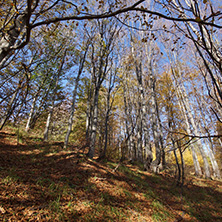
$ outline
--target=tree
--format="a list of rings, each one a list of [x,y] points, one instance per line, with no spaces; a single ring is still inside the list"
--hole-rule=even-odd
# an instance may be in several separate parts
[[[88,155],[91,158],[93,158],[95,149],[96,136],[98,117],[98,105],[99,91],[103,82],[105,79],[109,71],[110,59],[110,55],[114,47],[114,41],[115,41],[119,31],[117,24],[114,20],[108,22],[107,20],[100,20],[102,21],[97,21],[98,33],[95,33],[94,40],[91,45],[91,60],[92,68],[91,66],[92,81],[94,86],[92,112],[91,130],[90,135],[90,145]]]
[[[185,24],[186,29],[183,29],[176,24],[174,25],[183,33],[184,33],[187,38],[191,39],[199,55],[203,60],[205,66],[211,79],[213,87],[216,91],[217,95],[220,99],[216,99],[221,107],[222,93],[220,87],[221,78],[222,70],[222,55],[220,49],[219,39],[217,39],[216,34],[220,31],[216,28],[211,26],[210,27],[205,24],[200,23],[194,24],[189,21],[188,20]],[[190,11],[192,16],[198,21],[201,20],[209,21],[213,23],[217,22],[219,23],[221,12],[216,8],[217,4],[213,5],[211,1],[206,1],[200,2],[194,0],[188,1],[184,1],[178,0],[171,2],[168,8],[171,12],[176,9],[182,18],[188,18],[187,12]]]
[[[82,74],[84,67],[84,63],[85,65],[86,58],[90,43],[90,39],[89,37],[81,48],[82,50],[80,55],[79,56],[79,64],[78,73],[75,79],[75,85],[73,91],[72,102],[70,116],[68,122],[68,127],[67,132],[65,138],[64,145],[64,149],[66,149],[68,144],[69,138],[72,128],[73,121],[75,108],[76,99],[77,93],[80,77]]]
[[[65,48],[64,53],[62,57],[60,67],[59,67],[57,75],[55,77],[55,82],[54,87],[52,93],[52,97],[51,101],[52,103],[49,109],[49,111],[46,124],[44,134],[44,141],[47,141],[48,139],[49,130],[50,124],[54,109],[55,105],[56,95],[58,92],[59,79],[60,79],[62,73],[63,67],[65,61],[67,50],[67,48]]]
[[[104,147],[103,150],[100,155],[100,159],[102,159],[106,157],[107,148],[108,144],[108,131],[109,125],[110,115],[114,101],[115,97],[115,93],[117,92],[118,88],[118,86],[112,96],[112,92],[115,86],[118,73],[118,69],[117,67],[113,67],[114,65],[113,66],[114,61],[112,61],[110,69],[110,73],[109,71],[107,78],[107,86],[106,91],[107,89],[106,96],[106,104],[105,119],[104,126],[105,124],[105,129],[103,134],[105,135]],[[114,59],[113,57],[112,60]]]

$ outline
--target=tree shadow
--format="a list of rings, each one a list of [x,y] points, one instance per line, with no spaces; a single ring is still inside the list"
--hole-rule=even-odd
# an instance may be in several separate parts
[[[87,158],[83,155],[79,155],[78,150],[66,151],[62,150],[60,143],[45,143],[41,142],[30,145],[8,145],[0,140],[0,174],[1,178],[0,187],[0,207],[4,208],[6,212],[0,216],[1,220],[27,221],[31,219],[38,221],[121,221],[137,220],[146,221],[143,217],[150,218],[154,215],[158,218],[165,218],[166,221],[174,221],[179,218],[180,213],[184,212],[189,215],[188,219],[184,217],[182,221],[220,221],[222,213],[219,209],[221,207],[221,193],[213,189],[196,186],[184,187],[181,200],[181,189],[172,186],[173,179],[158,175],[154,175],[136,170],[132,170],[129,166],[122,165],[114,172],[107,164],[94,161]],[[1,134],[3,137],[7,135]]]

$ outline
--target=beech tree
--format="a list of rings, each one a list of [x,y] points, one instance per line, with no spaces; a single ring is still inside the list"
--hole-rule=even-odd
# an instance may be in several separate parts
[[[91,51],[92,77],[92,81],[94,86],[93,99],[93,106],[91,126],[90,141],[90,146],[88,154],[89,157],[92,158],[94,154],[95,147],[96,135],[98,116],[98,102],[99,90],[109,71],[110,61],[110,55],[115,45],[114,41],[115,42],[118,35],[118,33],[120,29],[117,25],[117,23],[113,20],[108,23],[107,22],[106,20],[102,20],[97,22],[98,27],[98,31],[95,36],[95,45],[94,42],[91,46]]]
[[[49,107],[49,111],[46,123],[44,134],[44,141],[47,141],[48,139],[49,129],[55,105],[56,95],[58,92],[58,88],[59,82],[62,72],[63,67],[65,60],[67,51],[66,47],[64,51],[63,53],[64,53],[62,57],[61,62],[59,67],[58,72],[55,76],[55,80],[54,87],[52,91],[51,106]]]
[[[107,76],[106,85],[106,100],[105,117],[105,121],[104,123],[105,127],[103,135],[105,135],[104,142],[104,147],[100,155],[100,159],[102,159],[106,157],[106,155],[108,144],[109,124],[110,126],[109,120],[110,122],[110,117],[113,106],[114,101],[116,92],[117,92],[118,88],[116,85],[118,72],[118,69],[115,64],[112,63],[116,62],[112,60],[116,59],[112,57],[115,57],[112,55],[110,70]],[[113,92],[113,91],[115,87],[115,92]]]
[[[83,42],[83,46],[81,46],[82,51],[79,53],[81,53],[79,56],[79,66],[77,76],[76,75],[74,86],[72,98],[72,103],[71,107],[70,116],[68,122],[68,127],[67,132],[65,138],[64,145],[64,149],[66,149],[68,144],[69,138],[72,128],[73,121],[75,108],[76,98],[78,89],[79,81],[83,71],[85,62],[86,60],[87,53],[89,48],[91,38],[90,37],[84,41],[86,41],[87,42]]]

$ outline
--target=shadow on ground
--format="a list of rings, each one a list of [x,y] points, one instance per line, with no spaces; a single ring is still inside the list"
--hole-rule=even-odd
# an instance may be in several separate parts
[[[221,182],[215,182],[213,187],[204,187],[191,184],[184,187],[183,190],[173,185],[174,180],[171,176],[155,175],[143,172],[131,165],[120,165],[116,171],[113,171],[117,164],[111,162],[99,163],[93,160],[87,159],[84,154],[80,153],[76,150],[68,151],[63,151],[61,143],[45,143],[40,141],[32,142],[30,138],[28,145],[13,145],[10,140],[17,135],[0,132],[0,174],[1,178],[0,185],[0,220],[10,221],[221,221],[222,217],[222,194],[214,187],[221,187]]]

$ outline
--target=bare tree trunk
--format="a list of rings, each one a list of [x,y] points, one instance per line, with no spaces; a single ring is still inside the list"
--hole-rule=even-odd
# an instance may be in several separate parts
[[[204,151],[200,140],[197,140],[197,144],[200,152],[202,156],[204,164],[204,169],[206,178],[210,178],[211,177],[209,164],[205,153]],[[189,103],[188,105],[187,101],[184,101],[184,104],[185,106],[188,110],[187,114],[189,118],[189,119],[191,122],[193,129],[194,135],[199,136],[199,134],[197,130],[197,127],[193,118],[191,111],[189,107]]]
[[[31,119],[32,119],[34,113],[36,100],[37,100],[37,95],[39,94],[36,94],[33,99],[32,105],[31,108],[28,119],[28,121],[27,121],[25,130],[27,133],[30,128]]]
[[[175,67],[173,65],[172,59],[169,53],[168,52],[168,57],[170,61],[171,68],[172,74],[174,78],[175,82],[175,90],[178,101],[178,103],[180,110],[183,115],[186,126],[186,130],[189,135],[192,133],[191,128],[186,111],[185,105],[184,102],[184,98],[180,85],[178,78],[175,73],[176,73],[175,69],[178,65],[175,65]],[[202,177],[202,171],[200,166],[195,148],[193,144],[192,143],[190,144],[192,155],[195,172],[195,175],[200,177],[201,175]],[[187,103],[189,107],[189,102],[187,100]],[[180,72],[180,69],[177,71]],[[174,62],[177,63],[177,61]],[[185,97],[186,98],[188,99],[189,98]],[[190,137],[189,139],[191,139]]]
[[[181,184],[180,183],[181,177],[181,170],[177,155],[176,150],[175,148],[173,151],[176,163],[178,171],[177,185]]]
[[[173,131],[172,122],[173,124],[173,119],[172,108],[168,107],[168,125],[170,133],[170,137],[172,144],[172,151],[173,151],[176,163],[177,169],[175,173],[176,174],[177,174],[177,170],[178,170],[177,181],[177,185],[181,184],[180,183],[181,177],[181,172],[183,172],[183,165],[181,168],[180,166],[177,155],[176,151],[177,151],[178,148],[180,151],[180,155],[181,153],[181,147],[178,146],[178,142],[176,148],[176,143],[172,133]]]
[[[127,135],[126,143],[128,151],[128,157],[130,161],[134,161],[135,157],[136,157],[134,154],[133,136],[134,127],[133,125],[131,113],[132,107],[130,100],[130,97],[127,92],[128,88],[126,77],[126,74],[124,74],[123,77],[123,91],[124,103],[125,121],[126,136]]]
[[[155,153],[156,158],[152,163],[151,165],[153,172],[158,173],[159,173],[159,166],[161,162],[161,158],[162,154],[161,152],[160,141],[159,142],[160,136],[158,131],[157,120],[156,110],[155,95],[155,81],[154,77],[152,73],[152,70],[150,70],[150,74],[151,88],[151,100],[150,104],[151,116],[152,128],[154,141],[155,147]]]
[[[215,157],[213,152],[213,148],[212,141],[208,141],[210,146],[208,150],[209,155],[211,162],[214,174],[214,178],[215,177],[219,179],[221,178],[220,171]]]
[[[211,139],[209,131],[205,128],[205,130],[207,133],[209,137],[208,139],[205,139],[205,142],[208,148],[208,152],[212,167],[213,171],[214,177],[220,179],[221,177],[219,168],[215,157],[213,151],[213,143]],[[204,134],[203,129],[203,127],[201,126],[198,127],[201,129],[202,134]],[[204,119],[203,120],[204,122]]]
[[[23,76],[19,81],[18,85],[12,96],[10,101],[9,102],[7,109],[1,120],[0,127],[0,129],[1,131],[4,126],[6,122],[10,117],[14,110],[16,105],[15,106],[16,98],[17,97],[19,90],[22,88]]]
[[[164,149],[163,136],[163,129],[160,117],[159,109],[157,100],[156,93],[154,94],[155,98],[156,113],[157,117],[157,126],[159,134],[160,147],[161,151],[161,162],[163,169],[165,168],[166,164],[165,153]]]
[[[16,48],[16,41],[17,41],[20,34],[24,28],[26,23],[26,21],[28,18],[27,14],[25,13],[20,15],[19,15],[15,22],[9,30],[6,35],[3,36],[0,40],[0,69],[3,68],[4,65],[10,55],[12,48]],[[13,46],[15,47],[12,47]]]
[[[142,131],[142,120],[141,105],[141,101],[137,102],[140,104],[138,104],[137,113],[137,155],[136,157],[139,162],[143,163],[143,154],[142,139],[143,132]]]
[[[82,57],[80,57],[80,63],[79,67],[78,74],[75,80],[75,84],[73,92],[72,103],[71,110],[68,122],[68,127],[65,138],[64,143],[64,149],[66,149],[69,141],[69,137],[72,130],[73,121],[74,117],[75,108],[76,98],[78,88],[80,77],[82,73],[84,66],[85,61],[89,46],[89,42],[87,42],[86,48]]]
[[[14,92],[8,105],[7,111],[6,112],[3,116],[0,124],[0,129],[1,131],[4,126],[6,122],[9,118],[11,114],[13,111],[14,107],[13,106],[13,102],[14,104],[17,95],[20,88],[17,88],[15,92]]]
[[[108,143],[108,127],[110,114],[114,100],[114,98],[115,94],[111,99],[111,93],[114,87],[114,86],[116,79],[116,73],[117,75],[116,67],[113,74],[112,70],[109,74],[109,81],[107,83],[107,88],[106,103],[106,107],[105,124],[105,129],[104,133],[105,135],[104,148],[102,153],[100,157],[101,158],[105,158],[106,154],[107,147]]]
[[[184,163],[182,148],[179,140],[177,140],[177,146],[179,151],[181,162],[181,181],[180,186],[183,186],[185,178],[185,161]]]
[[[191,134],[191,129],[186,112],[184,105],[183,105],[178,91],[179,89],[177,85],[176,87],[176,91],[179,103],[179,107],[185,119],[186,129],[187,132],[190,136]],[[195,172],[196,177],[197,176],[202,176],[202,171],[198,160],[196,151],[194,146],[192,145],[194,144],[190,144],[193,160]]]
[[[95,150],[96,138],[97,125],[98,119],[98,107],[99,91],[104,80],[109,70],[108,66],[110,63],[110,55],[112,51],[114,46],[113,42],[116,34],[118,33],[117,27],[114,22],[112,22],[105,24],[103,20],[102,21],[98,21],[97,26],[98,24],[98,31],[100,36],[99,41],[97,47],[96,44],[91,44],[92,48],[91,60],[94,88],[93,114],[92,121],[92,129],[90,137],[90,143],[89,150],[87,155],[91,158],[93,158]]]
[[[181,84],[177,86],[178,90],[180,90],[180,97],[184,106],[187,111],[186,114],[191,123],[193,129],[194,135],[199,136],[199,135],[196,124],[193,117],[191,109],[189,103],[188,97],[184,86],[182,85],[184,84]],[[209,164],[205,153],[204,151],[200,140],[197,140],[197,144],[200,152],[203,159],[204,165],[204,169],[206,178],[210,178],[211,176]],[[181,77],[180,70],[178,70],[180,75],[179,77],[181,80]],[[177,68],[181,69],[179,67]]]
[[[93,158],[95,150],[96,136],[97,127],[98,119],[98,105],[99,89],[101,87],[97,87],[95,88],[94,97],[93,108],[92,125],[92,129],[90,137],[90,144],[89,151],[87,155],[90,157],[88,158]]]
[[[49,111],[46,124],[44,132],[44,141],[47,141],[48,140],[49,126],[50,128],[51,119],[53,114],[55,103],[55,98],[56,98],[55,96],[57,92],[58,85],[60,76],[61,76],[63,67],[65,60],[67,49],[65,49],[64,54],[62,58],[62,60],[59,68],[58,73],[56,77],[55,87],[54,88],[52,98],[52,104],[50,108],[49,107]]]
[[[207,128],[207,124],[205,119],[203,115],[204,110],[208,109],[207,108],[207,105],[205,100],[201,97],[199,98],[201,99],[197,98],[197,101],[201,111],[202,120],[205,127],[203,129],[203,127],[199,121],[199,127],[198,127],[201,131],[203,135],[204,133],[204,129],[208,136],[209,136],[207,140],[206,138],[205,141],[208,146],[208,151],[210,159],[212,166],[213,172],[215,177],[220,179],[221,177],[219,168],[215,157],[213,151],[213,143],[211,139],[209,129]]]
[[[109,87],[107,95],[106,108],[105,123],[105,129],[104,133],[105,135],[104,148],[102,154],[101,153],[100,158],[105,158],[106,154],[107,147],[108,141],[108,127],[109,117],[111,109],[110,104],[110,94],[111,92]],[[109,84],[110,86],[110,83]]]
[[[111,96],[108,96],[107,99],[107,110],[105,120],[105,137],[104,146],[103,153],[101,157],[104,158],[106,155],[107,146],[108,142],[108,127],[109,115],[109,111],[110,109],[108,100],[110,99],[109,97]]]
[[[91,132],[92,118],[92,90],[93,92],[92,85],[92,73],[91,76],[90,82],[89,86],[89,89],[87,93],[87,102],[86,119],[86,141],[88,147],[89,144]]]

